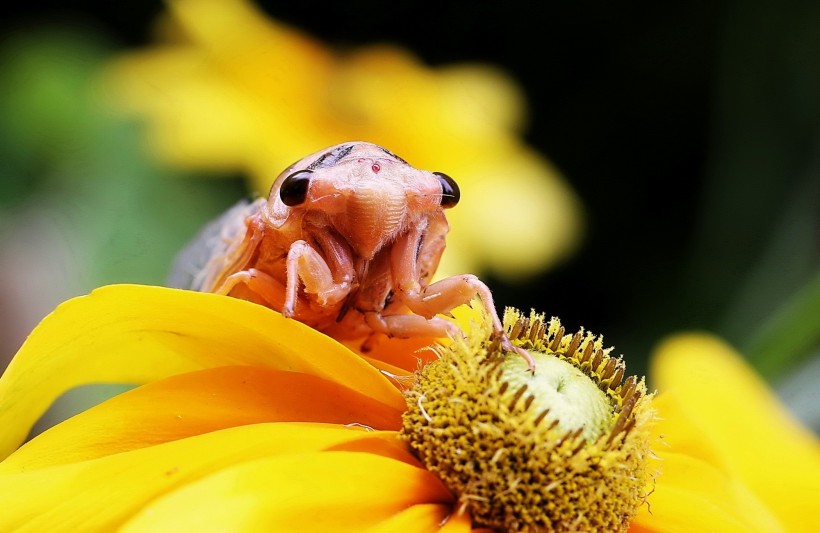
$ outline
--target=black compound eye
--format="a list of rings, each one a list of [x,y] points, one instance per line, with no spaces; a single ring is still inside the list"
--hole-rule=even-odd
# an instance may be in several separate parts
[[[445,208],[450,208],[455,206],[460,200],[460,191],[458,186],[454,180],[446,174],[439,172],[432,172],[438,179],[442,188],[441,206]]]
[[[301,205],[305,201],[310,181],[310,175],[314,172],[310,170],[301,170],[291,174],[284,179],[281,185],[279,193],[281,199],[284,204],[290,207]]]

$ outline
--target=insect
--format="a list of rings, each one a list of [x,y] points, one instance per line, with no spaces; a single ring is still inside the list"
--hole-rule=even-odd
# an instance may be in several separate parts
[[[469,274],[454,276],[430,283],[444,249],[448,225],[444,211],[458,204],[461,194],[455,181],[445,174],[417,169],[386,149],[368,142],[346,142],[305,157],[284,170],[273,183],[269,197],[239,203],[207,227],[178,257],[170,282],[172,286],[229,295],[265,305],[340,340],[365,338],[364,351],[382,336],[406,338],[457,335],[460,331],[452,322],[436,315],[444,314],[478,296],[492,319],[494,333],[504,350],[520,353],[534,367],[531,355],[509,342],[494,306],[490,289],[477,277]]]

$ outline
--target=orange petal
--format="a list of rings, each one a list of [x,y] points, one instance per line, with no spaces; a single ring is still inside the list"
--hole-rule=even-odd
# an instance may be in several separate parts
[[[411,373],[437,358],[435,352],[429,346],[438,340],[434,338],[418,338],[410,339],[388,338],[379,340],[370,350],[362,353],[371,363],[382,369],[398,368],[403,370],[403,374]],[[351,341],[344,343],[354,351],[359,351],[361,341]]]
[[[468,532],[493,533],[493,530],[480,528],[474,529],[472,527],[472,519],[469,513],[457,510],[451,514],[441,528],[441,533],[459,533]]]
[[[371,428],[397,430],[401,425],[401,412],[340,385],[311,375],[272,370],[263,367],[235,366],[210,369],[178,375],[126,392],[57,425],[26,444],[0,464],[0,472],[20,471],[86,460],[235,426],[266,422],[297,421],[363,425]]]
[[[126,524],[124,531],[135,532],[165,529],[207,531],[298,531],[308,529],[316,531],[361,531],[394,520],[407,521],[396,517],[421,504],[450,504],[452,496],[435,476],[427,470],[371,454],[344,452],[322,452],[266,458],[222,470],[197,482],[189,484],[153,502]],[[441,510],[428,506],[409,514],[429,520],[441,515]]]
[[[451,504],[428,504],[418,504],[402,510],[367,529],[367,533],[384,533],[407,532],[429,533],[441,530],[441,526],[446,522],[451,511]],[[470,532],[469,527],[462,531],[466,533]]]
[[[413,455],[408,452],[408,448],[405,442],[399,438],[391,439],[385,438],[384,432],[372,432],[372,438],[362,437],[358,439],[346,441],[326,448],[329,451],[336,451],[359,452],[374,454],[402,462],[404,462],[412,466],[422,468],[423,466],[419,460]]]
[[[352,461],[330,471],[318,466],[309,467],[315,452],[361,439],[376,442],[380,439],[396,441],[394,432],[377,433],[324,424],[272,423],[237,427],[90,460],[9,474],[0,474],[0,492],[3,496],[3,511],[0,515],[0,532],[25,527],[33,531],[90,531],[114,529],[166,493],[179,489],[184,492],[212,474],[218,479],[231,478],[230,468],[239,464],[245,481],[234,486],[235,493],[252,493],[254,497],[277,499],[281,486],[293,483],[320,490],[327,496],[336,485],[346,485],[342,490],[364,494],[369,490],[366,482],[371,475],[382,480],[380,488],[387,496],[399,492],[398,500],[409,504],[446,502],[450,497],[433,475],[411,465],[412,457],[408,452],[406,462],[378,456],[378,446],[371,452],[326,452],[331,455],[375,457],[380,460],[362,465]],[[173,514],[215,517],[225,508],[215,492],[212,500],[201,500],[188,509],[171,510]],[[259,468],[258,459],[275,462],[277,466],[269,469]]]
[[[219,295],[146,286],[114,285],[95,290],[90,295],[73,299],[61,305],[34,330],[0,379],[0,458],[5,456],[23,440],[35,421],[60,394],[73,387],[88,383],[143,383],[190,371],[228,365],[256,365],[317,376],[370,396],[379,402],[400,410],[404,408],[404,398],[388,380],[364,360],[332,339],[266,308],[244,301]]]

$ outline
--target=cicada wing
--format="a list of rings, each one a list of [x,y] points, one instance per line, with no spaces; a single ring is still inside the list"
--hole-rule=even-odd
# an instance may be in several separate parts
[[[242,200],[206,225],[185,247],[175,258],[167,282],[169,287],[204,291],[211,291],[216,280],[245,244],[248,217],[257,213],[265,203],[265,199],[261,198],[253,202]]]

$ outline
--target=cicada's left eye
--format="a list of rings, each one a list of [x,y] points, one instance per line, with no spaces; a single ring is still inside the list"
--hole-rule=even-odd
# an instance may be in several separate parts
[[[281,199],[284,204],[290,207],[298,206],[304,202],[306,198],[311,175],[313,171],[309,170],[301,170],[291,174],[284,179],[281,185],[279,193]]]
[[[441,206],[445,208],[450,208],[456,206],[460,199],[460,191],[458,186],[454,180],[449,176],[440,172],[432,172],[438,179],[442,188]]]

